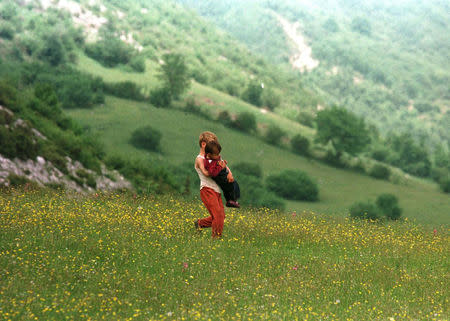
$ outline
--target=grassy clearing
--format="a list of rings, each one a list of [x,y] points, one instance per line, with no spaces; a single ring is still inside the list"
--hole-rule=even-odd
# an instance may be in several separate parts
[[[267,210],[228,210],[223,239],[212,241],[209,229],[197,234],[193,229],[193,220],[208,214],[199,201],[187,202],[169,198],[157,199],[135,198],[124,195],[94,196],[86,198],[63,194],[35,192],[22,193],[17,191],[1,194],[0,203],[0,318],[7,320],[115,319],[160,320],[307,320],[404,320],[413,319],[444,320],[449,318],[448,257],[450,240],[447,229],[432,230],[408,223],[385,225],[331,219],[309,213],[283,214]]]
[[[317,161],[304,158],[285,150],[267,144],[256,138],[225,127],[216,122],[212,122],[197,116],[172,109],[157,109],[148,104],[107,97],[105,105],[91,110],[70,110],[68,115],[91,128],[91,134],[99,138],[106,148],[107,154],[116,154],[132,159],[142,159],[150,161],[177,163],[192,162],[198,151],[198,134],[206,129],[217,133],[223,147],[223,155],[230,163],[231,170],[234,163],[245,161],[250,162],[258,162],[266,175],[278,172],[282,169],[302,169],[318,181],[320,201],[316,203],[298,202],[288,202],[288,209],[297,211],[310,210],[319,213],[326,213],[347,216],[349,206],[356,201],[370,199],[374,200],[380,193],[392,193],[399,198],[400,205],[404,210],[404,216],[422,223],[433,224],[449,224],[450,205],[447,195],[440,192],[437,185],[422,180],[408,180],[406,185],[397,185],[376,179],[351,171],[333,168]],[[132,133],[136,128],[149,125],[162,132],[162,154],[152,153],[134,148],[129,142]],[[245,198],[245,190],[241,196]]]
[[[244,112],[244,111],[253,113],[259,123],[264,125],[275,124],[281,127],[291,136],[299,133],[311,139],[315,133],[312,129],[272,112],[262,113],[260,109],[241,100],[210,87],[192,81],[191,87],[187,95],[195,97],[201,109],[215,116],[219,111],[226,110],[233,114]],[[132,81],[143,87],[148,94],[151,89],[157,88],[159,84],[157,77],[159,70],[159,66],[156,62],[149,60],[146,61],[146,73],[139,73],[125,72],[118,69],[108,68],[103,67],[99,63],[83,54],[79,52],[78,59],[78,68],[83,71],[93,75],[102,77],[106,82]]]

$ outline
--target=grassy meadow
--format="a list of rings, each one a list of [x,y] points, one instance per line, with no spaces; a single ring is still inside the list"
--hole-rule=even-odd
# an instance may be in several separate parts
[[[265,175],[278,172],[283,169],[300,169],[305,171],[319,183],[319,203],[288,201],[288,209],[297,211],[310,210],[318,213],[335,214],[339,216],[348,216],[348,209],[354,202],[369,199],[374,200],[380,193],[391,193],[397,196],[407,218],[416,220],[421,223],[437,225],[448,224],[448,214],[450,210],[448,195],[440,192],[436,184],[412,178],[401,184],[396,184],[372,178],[352,171],[334,168],[320,162],[302,157],[280,148],[267,144],[256,138],[228,128],[217,122],[214,122],[180,110],[155,108],[148,104],[107,97],[105,105],[91,110],[81,109],[67,111],[69,115],[84,125],[89,127],[92,135],[98,137],[105,146],[107,154],[120,155],[132,159],[142,159],[154,162],[168,162],[176,164],[193,161],[198,151],[198,134],[206,129],[217,133],[223,147],[223,156],[229,161],[230,168],[233,169],[233,163],[244,162],[256,162],[260,164]],[[134,147],[128,142],[135,128],[150,125],[162,133],[162,153],[151,153]],[[241,196],[245,198],[245,190]]]
[[[136,197],[129,195],[92,195],[87,197],[54,192],[11,191],[0,194],[0,319],[5,320],[262,320],[443,320],[449,319],[448,257],[450,240],[447,228],[432,229],[409,223],[376,224],[345,219],[327,219],[308,212],[281,213],[264,209],[226,210],[224,235],[221,239],[211,240],[210,230],[194,231],[193,220],[208,215],[200,201],[184,201],[167,197],[157,199]]]

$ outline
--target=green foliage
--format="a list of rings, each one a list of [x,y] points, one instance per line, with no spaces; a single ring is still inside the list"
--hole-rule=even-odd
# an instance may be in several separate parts
[[[1,23],[0,21],[0,38],[1,38],[9,40],[13,39],[15,34],[15,31],[13,27],[10,23],[4,23],[6,22]]]
[[[187,66],[185,62],[185,58],[180,54],[171,53],[169,54],[164,54],[163,57],[164,64],[161,65],[161,71],[159,76],[163,83],[163,87],[170,92],[170,97],[174,99],[178,99],[183,92],[189,87],[190,83],[189,75]]]
[[[50,34],[52,35],[48,35],[43,45],[38,54],[39,58],[44,61],[49,63],[52,66],[59,66],[67,61],[67,56],[66,49],[60,39],[59,35],[55,34]]]
[[[117,97],[139,101],[141,101],[145,98],[141,92],[142,88],[135,83],[131,81],[121,81],[123,82],[111,83],[104,83],[104,91],[108,94],[113,95]]]
[[[261,179],[263,174],[261,166],[257,163],[243,162],[238,162],[240,163],[233,164],[232,168],[233,170],[233,174],[237,173],[237,177],[241,176],[239,174],[255,177]]]
[[[277,94],[270,88],[266,89],[264,89],[262,96],[262,104],[272,111],[276,108],[280,106],[281,102],[281,97]]]
[[[357,202],[353,204],[350,208],[350,215],[352,218],[365,219],[374,221],[378,219],[379,219],[379,210],[377,206],[372,202],[368,201],[364,202]]]
[[[134,71],[142,73],[145,72],[146,68],[145,59],[143,56],[136,56],[132,57],[129,63],[129,65]]]
[[[352,20],[351,25],[352,30],[360,33],[367,36],[370,36],[372,31],[370,22],[366,19],[362,17],[357,17]]]
[[[285,170],[280,173],[271,175],[266,178],[266,185],[269,190],[284,198],[294,200],[317,201],[319,193],[317,183],[312,180],[305,172],[297,170]]]
[[[116,36],[112,34],[105,34],[103,39],[95,43],[91,44],[87,44],[85,47],[85,51],[87,55],[96,60],[106,67],[114,67],[120,64],[125,65],[129,63],[136,54],[135,49],[128,45],[122,41]],[[136,64],[135,60],[132,64]]]
[[[312,128],[314,127],[315,117],[315,116],[308,112],[302,111],[298,113],[297,120],[300,124]]]
[[[264,140],[270,144],[275,145],[280,145],[281,141],[286,135],[285,131],[280,128],[279,126],[272,124],[267,128],[267,130],[264,136]]]
[[[262,106],[262,99],[263,89],[261,83],[257,82],[250,82],[247,87],[247,88],[243,93],[241,98],[249,103],[259,107]]]
[[[235,174],[235,168],[233,165],[233,175],[239,174],[238,181],[240,185],[241,193],[241,198],[239,201],[242,206],[263,207],[278,209],[285,209],[285,204],[283,200],[273,192],[265,188],[261,178],[253,175],[248,175],[238,170]]]
[[[380,179],[389,180],[391,173],[390,169],[386,166],[381,164],[375,164],[371,169],[369,172],[369,175],[375,178]]]
[[[334,33],[338,32],[340,30],[339,26],[334,18],[328,18],[323,24],[323,28],[329,32]]]
[[[377,207],[380,209],[381,213],[385,215],[388,219],[394,220],[398,220],[400,218],[402,211],[398,204],[398,199],[395,195],[386,193],[387,194],[382,194],[377,197],[376,202]]]
[[[168,88],[163,87],[161,88],[153,89],[150,93],[150,97],[149,99],[150,103],[156,107],[168,107],[171,105],[171,101],[172,99],[170,91]]]
[[[310,154],[309,147],[310,149],[310,141],[305,137],[300,134],[298,134],[291,138],[291,147],[293,151],[297,154],[306,156]]]
[[[151,151],[160,151],[161,147],[160,145],[162,134],[157,130],[149,126],[147,126],[140,128],[136,129],[133,133],[130,141],[134,146],[138,148],[142,148]]]
[[[443,178],[442,178],[439,183],[439,185],[441,189],[444,193],[450,193],[450,177],[448,176]]]
[[[237,114],[236,118],[233,123],[232,126],[237,129],[244,132],[248,133],[252,133],[256,132],[257,125],[255,116],[253,113],[247,112],[242,112],[238,114]]]
[[[30,128],[28,124],[24,125],[12,125],[9,127],[4,126],[0,126],[0,154],[1,154],[9,158],[13,158],[17,157],[23,160],[30,159],[35,159],[38,155],[39,147]]]
[[[317,141],[323,144],[326,144],[331,141],[338,154],[344,152],[351,154],[356,154],[364,150],[364,149],[370,141],[369,134],[363,119],[358,117],[349,111],[342,108],[334,107],[318,112],[316,120],[317,124],[317,130],[316,137]]]

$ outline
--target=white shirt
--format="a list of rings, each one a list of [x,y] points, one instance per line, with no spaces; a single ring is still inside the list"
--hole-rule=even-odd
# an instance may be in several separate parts
[[[198,169],[196,165],[195,167],[195,171],[196,170],[199,176],[200,182],[200,191],[203,187],[207,187],[212,189],[216,192],[219,193],[221,193],[221,189],[220,188],[214,180],[210,177],[205,176],[199,167]],[[204,161],[205,157],[199,154],[197,157],[202,159],[202,161]]]

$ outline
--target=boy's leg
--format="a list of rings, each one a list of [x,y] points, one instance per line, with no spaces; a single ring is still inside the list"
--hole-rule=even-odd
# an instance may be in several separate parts
[[[221,196],[220,194],[209,188],[204,187],[200,192],[201,199],[211,216],[199,220],[198,223],[200,227],[212,227],[212,237],[219,236],[222,234],[224,222],[225,214]]]

